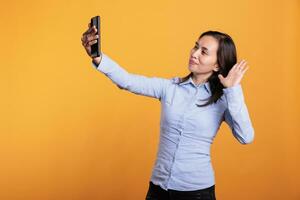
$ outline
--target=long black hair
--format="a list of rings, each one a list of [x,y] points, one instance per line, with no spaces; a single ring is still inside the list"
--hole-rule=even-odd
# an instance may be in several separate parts
[[[208,98],[207,97],[207,102],[201,105],[196,105],[200,107],[210,105],[208,104],[216,103],[219,98],[223,95],[223,90],[222,90],[224,87],[220,81],[218,77],[218,74],[222,74],[224,78],[225,77],[226,77],[232,67],[236,64],[237,60],[237,56],[236,49],[235,45],[232,39],[228,34],[216,31],[209,31],[202,33],[198,39],[202,38],[204,36],[211,36],[215,38],[218,42],[217,58],[217,62],[219,67],[219,71],[213,71],[213,73],[208,79],[209,84],[212,95]],[[181,78],[179,83],[183,82],[187,80],[192,76],[192,71],[190,74],[182,78]]]

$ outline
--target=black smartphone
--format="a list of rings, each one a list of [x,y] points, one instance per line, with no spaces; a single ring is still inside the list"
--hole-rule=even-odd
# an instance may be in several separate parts
[[[91,18],[91,27],[95,26],[97,30],[97,35],[99,35],[99,37],[97,39],[97,43],[96,43],[92,45],[91,46],[91,56],[94,57],[99,57],[101,54],[101,43],[100,26],[100,16],[95,16]]]

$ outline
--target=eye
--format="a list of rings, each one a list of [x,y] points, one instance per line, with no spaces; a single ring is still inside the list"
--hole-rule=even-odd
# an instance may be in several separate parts
[[[202,50],[202,54],[208,54],[206,52]]]

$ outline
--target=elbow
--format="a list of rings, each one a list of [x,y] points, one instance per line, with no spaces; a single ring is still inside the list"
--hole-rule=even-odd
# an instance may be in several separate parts
[[[126,88],[122,86],[117,84],[117,87],[122,90],[124,90]]]
[[[244,135],[244,136],[240,142],[242,143],[240,144],[244,144],[244,145],[253,143],[254,139],[254,134],[255,136],[254,131],[254,130],[252,127],[251,129],[247,131]]]
[[[239,142],[240,143],[244,145],[253,143],[254,139],[254,130],[252,126],[251,128],[249,128],[242,130],[238,130],[234,129],[232,130],[233,134],[235,137]]]

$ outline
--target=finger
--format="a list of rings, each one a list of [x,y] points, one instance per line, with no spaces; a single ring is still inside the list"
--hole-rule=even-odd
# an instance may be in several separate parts
[[[246,62],[247,61],[243,60],[239,62],[238,65],[237,67],[236,65],[236,71],[240,71],[242,69]]]
[[[90,46],[98,42],[96,41],[98,40],[93,40],[88,43]]]
[[[249,66],[248,66],[242,70],[243,75],[249,68]]]
[[[236,69],[238,65],[238,63],[234,64],[234,66],[229,70],[229,74],[230,74],[236,71]]]
[[[88,39],[86,34],[83,34],[81,38],[82,43],[86,43]]]
[[[97,30],[93,28],[88,29],[85,33],[83,33],[82,37],[83,35],[83,40],[86,40],[92,36],[94,36],[96,34]]]
[[[99,37],[99,35],[91,35],[87,36],[87,38],[88,42],[92,40],[98,39]]]
[[[244,62],[240,65],[239,70],[243,70],[246,65],[247,67],[247,61]]]
[[[88,34],[84,34],[86,33],[82,34],[81,39],[82,43],[83,42],[87,39]]]
[[[91,26],[89,29],[85,31],[82,35],[87,35],[93,32],[93,28]]]
[[[236,63],[232,68],[232,69],[236,69],[239,64],[240,63]]]
[[[91,32],[91,28],[90,28],[86,30],[82,35],[85,35]]]
[[[223,81],[224,78],[222,74],[218,74],[218,79],[219,77],[220,81]]]
[[[94,26],[91,28],[93,29],[92,32],[95,33],[97,32],[97,28]]]
[[[86,41],[84,44],[85,47],[91,46],[93,44],[97,43],[97,40],[89,40],[91,41]]]
[[[240,62],[238,62],[232,67],[232,71],[237,71],[240,64]]]
[[[238,68],[242,66],[246,61],[244,59],[240,61],[239,64]]]
[[[88,34],[87,35],[87,30],[86,32],[82,34],[81,40],[82,42],[86,42]]]
[[[81,41],[85,43],[86,42],[88,42],[93,39],[99,38],[99,35],[94,32],[93,31],[92,27],[90,30],[91,32],[90,33],[88,32],[84,33],[81,38]]]

